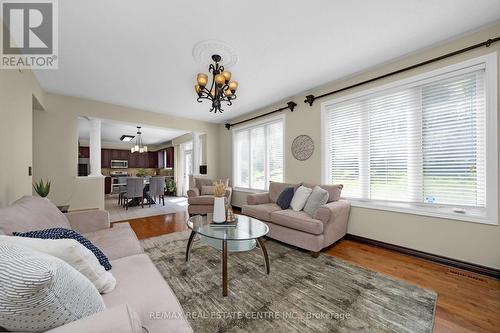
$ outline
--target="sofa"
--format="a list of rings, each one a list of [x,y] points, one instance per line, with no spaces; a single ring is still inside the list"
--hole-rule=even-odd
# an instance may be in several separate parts
[[[311,251],[312,257],[317,257],[322,249],[326,248],[345,236],[346,232],[350,209],[350,202],[339,198],[342,185],[318,185],[329,192],[329,198],[327,203],[317,208],[312,216],[303,211],[295,211],[291,209],[282,209],[276,203],[279,196],[283,189],[287,187],[294,187],[294,191],[301,185],[312,188],[316,185],[312,184],[291,184],[274,182],[270,182],[269,191],[255,194],[251,194],[247,196],[247,205],[242,205],[242,214],[254,217],[264,222],[268,225],[269,229],[268,237],[297,247]]]
[[[214,180],[209,179],[205,178],[194,178],[193,181],[194,184],[192,188],[188,190],[187,194],[188,196],[188,212],[190,216],[195,215],[204,215],[213,212],[214,198],[214,194],[206,194],[202,191],[204,186],[213,186]],[[225,193],[225,200],[226,204],[231,202],[232,189],[229,185],[228,180]]]
[[[128,223],[117,223],[111,227],[108,212],[100,210],[92,210],[62,214],[55,205],[45,198],[27,196],[18,200],[11,206],[4,208],[0,208],[0,234],[11,235],[16,231],[22,232],[60,227],[74,230],[82,234],[101,250],[109,259],[112,265],[111,271],[117,282],[115,289],[109,293],[101,295],[106,306],[106,310],[48,331],[52,333],[77,332],[109,333],[108,332],[138,333],[137,322],[143,327],[142,331],[151,333],[160,332],[193,332],[174,293],[150,259],[144,252],[135,234]],[[174,319],[159,314],[179,314]]]

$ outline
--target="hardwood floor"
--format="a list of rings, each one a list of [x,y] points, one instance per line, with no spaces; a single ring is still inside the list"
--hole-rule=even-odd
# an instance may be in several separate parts
[[[500,332],[500,281],[484,276],[459,270],[454,268],[430,262],[389,250],[351,240],[342,240],[322,252],[375,271],[438,292],[434,332]],[[187,213],[177,213],[165,215],[155,216],[128,220],[139,239],[143,239],[169,233],[186,230]]]

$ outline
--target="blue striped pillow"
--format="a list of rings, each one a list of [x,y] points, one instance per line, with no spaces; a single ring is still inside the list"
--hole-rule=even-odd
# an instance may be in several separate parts
[[[106,270],[110,270],[112,267],[108,259],[101,250],[91,243],[88,239],[77,232],[69,229],[61,228],[51,228],[49,229],[39,230],[35,231],[23,232],[13,232],[14,237],[15,236],[45,239],[74,239],[94,253],[99,262]]]

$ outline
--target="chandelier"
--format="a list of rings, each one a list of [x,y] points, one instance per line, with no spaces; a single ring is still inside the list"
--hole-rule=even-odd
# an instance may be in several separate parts
[[[137,126],[137,134],[135,140],[136,140],[135,143],[134,147],[130,148],[132,153],[136,152],[143,153],[148,151],[148,150],[147,146],[143,145],[141,129],[141,126]]]
[[[231,77],[231,73],[225,70],[223,66],[218,63],[222,60],[221,56],[214,54],[216,55],[212,55],[212,59],[216,64],[209,64],[209,71],[212,75],[212,81],[209,88],[207,88],[208,84],[208,75],[201,73],[197,74],[197,83],[195,86],[195,90],[198,96],[197,100],[200,104],[204,100],[209,100],[212,104],[210,111],[215,113],[224,111],[221,107],[223,101],[230,107],[232,104],[232,100],[236,99],[235,93],[238,87],[237,81],[230,81]]]

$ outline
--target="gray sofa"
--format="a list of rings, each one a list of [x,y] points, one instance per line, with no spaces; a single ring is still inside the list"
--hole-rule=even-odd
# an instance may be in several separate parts
[[[214,182],[213,180],[205,178],[193,178],[194,186],[187,192],[188,198],[188,212],[190,216],[195,215],[204,215],[213,212],[214,198],[213,194],[204,195],[202,191],[202,186],[212,186]],[[228,186],[226,186],[225,197],[226,203],[231,202],[232,190],[228,181]]]
[[[128,223],[115,224],[111,227],[107,211],[95,210],[63,214],[47,199],[36,197],[26,196],[15,202],[12,206],[0,209],[0,234],[12,235],[14,231],[27,231],[58,227],[72,229],[82,234],[103,251],[110,260],[112,265],[111,272],[117,280],[116,288],[110,293],[101,295],[106,306],[104,311],[82,319],[72,322],[49,331],[55,333],[69,332],[73,333],[86,332],[101,333],[110,332],[137,333],[137,326],[131,323],[136,319],[140,320],[140,325],[146,328],[149,333],[160,332],[193,332],[175,295],[165,280],[149,258],[144,252],[135,234]],[[170,319],[163,316],[154,316],[159,313],[164,314],[173,313],[180,315]]]
[[[343,185],[318,185],[329,192],[329,199],[328,203],[316,209],[312,217],[304,211],[294,211],[291,209],[282,210],[276,203],[278,196],[285,187],[293,186],[296,190],[301,185],[312,188],[316,185],[310,184],[288,184],[284,183],[270,182],[269,192],[247,195],[247,205],[242,206],[242,214],[251,216],[263,221],[269,226],[269,232],[267,236],[282,242],[311,251],[314,258],[317,257],[322,249],[331,245],[346,235],[350,208],[350,203],[346,200],[340,199],[340,192]]]

